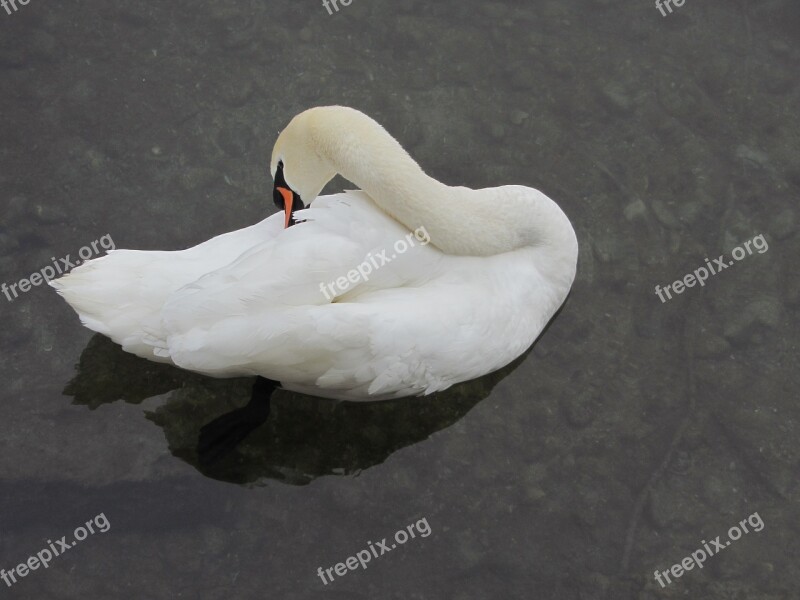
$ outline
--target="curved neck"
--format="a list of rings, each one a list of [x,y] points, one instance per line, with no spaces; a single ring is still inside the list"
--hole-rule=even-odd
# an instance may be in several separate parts
[[[522,194],[523,188],[514,186],[482,190],[447,186],[428,176],[394,138],[379,124],[359,111],[340,107],[325,107],[319,118],[314,118],[311,129],[312,140],[319,156],[337,172],[366,192],[380,208],[411,230],[424,226],[433,244],[447,254],[486,256],[530,246],[540,246],[563,240],[549,239],[548,226],[559,213],[571,233],[572,228],[559,208],[543,194]]]

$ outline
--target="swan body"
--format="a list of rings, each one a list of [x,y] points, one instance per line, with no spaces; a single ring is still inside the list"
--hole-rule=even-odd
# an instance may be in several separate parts
[[[217,377],[259,375],[279,382],[287,389],[335,399],[376,400],[431,393],[502,368],[529,348],[566,297],[574,279],[578,247],[571,223],[555,203],[539,191],[518,185],[480,190],[446,186],[429,177],[379,124],[356,110],[343,107],[320,107],[299,114],[280,135],[273,151],[271,170],[284,200],[285,215],[279,213],[245,229],[223,234],[187,250],[168,252],[117,250],[84,264],[52,283],[90,329],[106,335],[137,356]],[[316,197],[337,172],[362,189]]]

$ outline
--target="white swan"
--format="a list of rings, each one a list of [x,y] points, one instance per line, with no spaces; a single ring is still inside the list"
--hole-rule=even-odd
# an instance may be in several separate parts
[[[117,250],[74,269],[71,273],[51,283],[79,315],[82,323],[140,356],[216,377],[259,375],[279,382],[287,389],[335,399],[374,400],[432,393],[503,367],[528,349],[565,299],[575,276],[578,244],[569,220],[553,201],[533,188],[510,186],[477,190],[447,186],[427,176],[396,140],[374,121],[355,109],[334,106],[310,109],[296,116],[278,138],[271,160],[275,199],[285,210],[251,227],[221,235],[192,248],[173,252]],[[316,198],[328,181],[338,173],[363,189]],[[373,272],[352,278],[353,270],[368,261]],[[347,281],[343,292],[335,282]]]

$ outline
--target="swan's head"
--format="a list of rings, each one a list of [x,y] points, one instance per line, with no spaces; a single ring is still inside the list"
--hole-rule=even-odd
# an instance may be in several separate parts
[[[285,211],[287,227],[295,222],[292,217],[294,211],[299,210],[307,206],[317,197],[324,187],[336,174],[335,169],[320,155],[314,132],[315,113],[312,108],[296,116],[280,134],[273,149],[270,169],[274,180],[273,199],[277,207]]]

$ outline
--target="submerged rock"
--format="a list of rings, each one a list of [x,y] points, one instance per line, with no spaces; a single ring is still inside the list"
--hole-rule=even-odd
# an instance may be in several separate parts
[[[780,239],[784,239],[789,237],[794,234],[797,230],[796,214],[794,210],[790,208],[786,208],[772,218],[769,225],[769,233]]]
[[[736,313],[727,323],[724,330],[725,337],[732,341],[741,343],[751,340],[756,332],[759,325],[770,328],[778,327],[783,309],[781,301],[777,297],[765,296],[750,303],[742,310]]]

